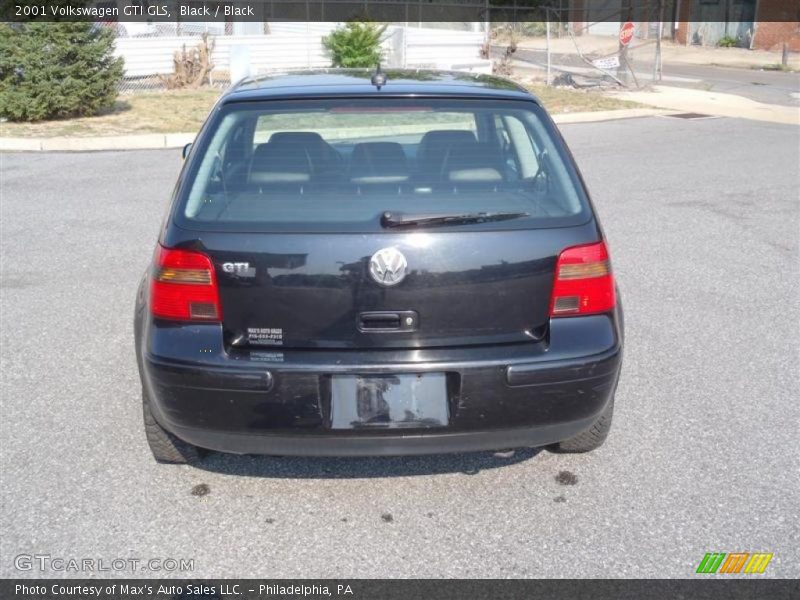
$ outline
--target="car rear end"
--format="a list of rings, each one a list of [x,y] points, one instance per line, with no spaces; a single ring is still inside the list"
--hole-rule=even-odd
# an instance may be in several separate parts
[[[150,270],[141,285],[137,312],[137,348],[145,397],[155,423],[184,444],[228,452],[291,455],[396,455],[549,445],[583,435],[609,413],[621,362],[622,337],[619,308],[608,250],[576,167],[551,120],[533,98],[472,93],[402,95],[343,93],[328,97],[237,101],[236,95],[220,103],[190,154]]]

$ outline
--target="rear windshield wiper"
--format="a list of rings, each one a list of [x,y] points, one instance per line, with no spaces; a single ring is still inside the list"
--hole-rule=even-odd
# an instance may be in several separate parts
[[[408,214],[384,212],[381,218],[381,225],[385,228],[434,226],[445,225],[457,225],[501,221],[515,219],[529,216],[529,213],[521,212],[499,212],[493,213],[487,212],[459,214]]]

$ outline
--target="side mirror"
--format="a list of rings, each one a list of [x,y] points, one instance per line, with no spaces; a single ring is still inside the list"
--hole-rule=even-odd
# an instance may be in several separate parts
[[[188,143],[183,147],[182,152],[182,158],[185,159],[188,155],[191,149],[192,145],[192,143]]]

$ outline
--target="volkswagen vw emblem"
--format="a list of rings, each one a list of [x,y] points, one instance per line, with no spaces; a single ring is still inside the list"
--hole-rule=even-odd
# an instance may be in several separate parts
[[[369,262],[369,270],[370,274],[375,281],[381,285],[386,286],[393,286],[400,283],[406,277],[407,263],[405,256],[397,249],[390,247],[377,251],[371,258]]]

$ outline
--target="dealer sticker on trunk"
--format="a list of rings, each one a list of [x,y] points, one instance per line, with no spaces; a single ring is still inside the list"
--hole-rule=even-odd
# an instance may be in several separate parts
[[[248,340],[249,344],[267,346],[279,346],[283,344],[283,332],[281,328],[248,328],[247,330]]]

